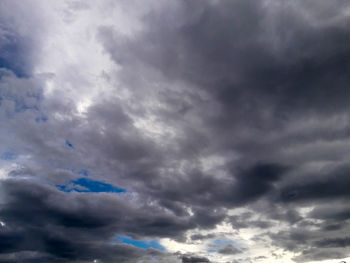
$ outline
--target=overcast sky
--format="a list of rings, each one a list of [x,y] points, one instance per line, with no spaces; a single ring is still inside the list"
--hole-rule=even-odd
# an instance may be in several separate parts
[[[350,234],[350,2],[345,0],[53,0],[0,0],[0,263],[68,263],[247,263],[275,263],[338,262],[349,257]]]

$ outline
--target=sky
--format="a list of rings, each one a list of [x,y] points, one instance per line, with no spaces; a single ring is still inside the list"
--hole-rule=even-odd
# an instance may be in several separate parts
[[[0,0],[0,263],[68,263],[250,263],[329,263],[350,262],[350,114],[350,2],[345,0],[172,0]]]

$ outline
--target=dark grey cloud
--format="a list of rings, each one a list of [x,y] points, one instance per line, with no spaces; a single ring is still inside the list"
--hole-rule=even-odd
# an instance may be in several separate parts
[[[230,255],[242,253],[243,252],[239,249],[235,247],[231,244],[229,244],[227,245],[219,250],[218,249],[218,253],[223,254],[228,254]]]
[[[183,256],[182,259],[182,263],[206,263],[211,262],[206,258],[202,257],[190,256]]]
[[[151,24],[140,39],[119,43],[118,39],[108,38],[111,33],[109,29],[101,29],[101,34],[107,48],[116,62],[124,66],[139,60],[161,71],[167,77],[173,80],[188,80],[209,93],[221,109],[218,116],[208,119],[216,129],[227,128],[241,121],[246,125],[242,116],[249,116],[253,125],[263,128],[276,124],[295,113],[316,110],[320,112],[331,112],[347,105],[343,97],[346,92],[346,76],[348,48],[346,44],[348,35],[346,18],[336,25],[324,23],[316,17],[315,27],[297,10],[304,7],[310,14],[312,5],[306,6],[300,1],[293,7],[282,1],[268,8],[262,3],[251,1],[223,1],[218,4],[185,2],[173,15],[151,14],[145,21]],[[273,118],[269,120],[263,120],[263,111],[255,111],[259,106],[270,112]],[[118,52],[124,43],[128,52]],[[176,14],[179,20],[174,22]],[[191,13],[187,10],[197,10]],[[278,13],[271,14],[274,10]],[[330,84],[333,88],[329,89]]]
[[[205,235],[199,234],[195,234],[191,236],[191,240],[200,240],[214,238],[215,236],[215,234],[209,234]]]
[[[321,260],[327,257],[327,258],[331,257],[332,258],[343,258],[347,256],[346,252],[343,251],[338,249],[326,249],[324,248],[320,250],[321,249],[312,248],[314,249],[309,249],[302,252],[302,255],[295,258],[295,261],[298,262],[312,261]]]
[[[88,32],[89,39],[96,39],[113,63],[93,85],[75,69],[89,65],[80,65],[78,51],[70,58],[62,58],[64,67],[56,61],[57,72],[35,74],[46,32],[66,23],[74,27],[81,13],[102,9],[120,10],[108,1],[94,9],[93,4],[76,1],[58,9],[59,19],[46,27],[39,7],[46,7],[41,1],[33,1],[39,11],[29,15],[30,0],[18,5],[6,0],[0,4],[0,84],[0,120],[7,125],[0,126],[1,156],[17,156],[1,158],[1,171],[11,178],[1,179],[0,216],[0,262],[90,262],[95,259],[104,262],[129,262],[157,260],[163,262],[210,262],[208,255],[176,254],[149,249],[145,250],[129,245],[113,243],[117,235],[127,235],[137,240],[169,238],[186,243],[186,231],[197,230],[190,234],[193,244],[215,238],[216,234],[199,232],[212,230],[222,222],[229,223],[235,231],[253,229],[261,232],[251,240],[269,240],[268,246],[300,254],[293,259],[300,262],[346,256],[350,215],[347,205],[349,198],[349,147],[348,132],[350,125],[348,114],[350,41],[348,2],[340,0],[330,4],[326,1],[224,1],[180,1],[158,5],[153,2],[133,34],[121,33],[118,19],[99,24],[97,32]],[[83,175],[127,190],[126,195],[65,192],[57,190],[54,185],[65,185]],[[231,244],[217,250],[223,256],[246,253]],[[142,7],[133,1],[120,15],[141,11]],[[90,105],[83,111],[79,111],[79,106],[88,97]]]
[[[342,238],[326,239],[328,238],[315,242],[315,244],[313,244],[317,247],[348,247],[350,244],[350,238],[346,237]]]
[[[187,216],[182,218],[175,217],[156,206],[148,206],[139,202],[133,205],[132,201],[124,200],[123,196],[119,197],[112,194],[97,194],[93,195],[85,194],[67,194],[51,187],[19,180],[11,180],[2,183],[3,190],[6,194],[4,198],[6,202],[2,207],[1,215],[9,227],[12,224],[19,224],[40,227],[49,224],[64,226],[73,230],[77,228],[82,229],[91,230],[93,235],[96,235],[95,229],[106,230],[100,232],[103,238],[107,236],[113,235],[113,231],[121,231],[125,234],[136,236],[170,236],[172,233],[176,235],[191,227],[192,223]]]
[[[39,55],[37,51],[41,46],[45,31],[45,24],[42,23],[44,17],[40,14],[40,10],[35,10],[29,11],[31,5],[30,1],[24,1],[21,3],[15,3],[7,0],[1,2],[0,11],[1,16],[0,23],[0,68],[6,68],[12,70],[18,77],[27,77],[33,73],[33,69],[37,60]]]
[[[347,187],[349,184],[347,175],[349,171],[347,166],[343,167],[340,166],[339,168],[329,171],[329,173],[322,176],[322,180],[315,180],[315,178],[310,179],[306,178],[303,181],[291,184],[281,189],[280,198],[282,202],[310,201],[324,199],[330,200],[335,198],[338,199],[346,198],[348,196],[348,192]]]
[[[20,180],[9,180],[2,183],[2,193],[3,197],[0,214],[0,220],[6,224],[0,228],[1,242],[0,253],[11,253],[23,251],[30,251],[44,253],[63,262],[67,260],[71,261],[78,260],[85,262],[97,259],[107,262],[113,262],[117,260],[122,263],[132,261],[136,258],[154,254],[155,256],[162,253],[155,250],[144,251],[129,245],[115,244],[117,233],[136,237],[165,236],[177,235],[193,226],[189,220],[177,218],[163,212],[157,208],[140,204],[136,206],[129,201],[112,194],[96,194],[92,196],[88,194],[67,194],[59,191],[49,186],[44,186],[37,183]]]
[[[274,224],[273,222],[265,220],[255,220],[250,218],[245,215],[247,214],[241,214],[243,215],[235,216],[231,216],[229,217],[229,221],[233,228],[235,229],[254,228],[260,228],[265,229],[273,226]]]

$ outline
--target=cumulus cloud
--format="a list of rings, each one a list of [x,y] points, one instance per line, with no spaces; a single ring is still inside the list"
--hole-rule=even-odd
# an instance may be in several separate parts
[[[345,258],[350,244],[348,236],[350,213],[347,207],[349,196],[349,89],[349,21],[350,4],[346,1],[251,1],[145,1],[54,1],[49,4],[42,0],[14,1],[5,0],[0,3],[0,119],[2,124],[0,128],[0,262],[238,262],[242,261],[277,262],[301,262]],[[149,239],[165,249],[145,248],[137,245]],[[128,244],[118,241],[118,236],[131,237]]]

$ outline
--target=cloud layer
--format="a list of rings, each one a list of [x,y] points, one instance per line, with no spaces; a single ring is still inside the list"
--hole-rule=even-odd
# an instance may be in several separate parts
[[[350,179],[349,101],[350,37],[350,4],[346,1],[297,0],[259,1],[108,1],[54,1],[50,4],[40,0],[14,1],[6,0],[0,3],[0,122],[0,180],[0,262],[167,262],[171,263],[210,262],[303,262],[340,259],[348,257],[350,211],[348,207]]]

